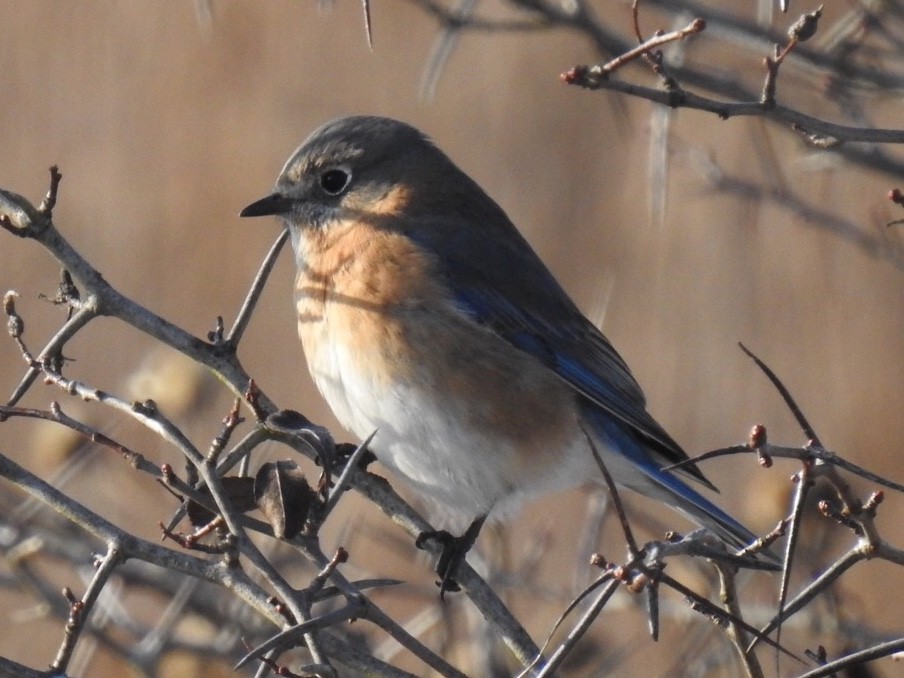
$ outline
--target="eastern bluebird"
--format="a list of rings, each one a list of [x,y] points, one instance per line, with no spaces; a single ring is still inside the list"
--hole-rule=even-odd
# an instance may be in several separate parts
[[[673,474],[660,469],[688,458],[682,449],[646,411],[644,395],[624,361],[597,327],[584,317],[498,205],[419,130],[392,119],[362,116],[337,119],[316,130],[286,162],[272,194],[244,208],[241,217],[279,215],[290,231],[298,268],[295,293],[299,333],[312,377],[340,422],[362,439],[376,431],[370,448],[381,462],[405,478],[424,496],[452,515],[472,521],[464,539],[470,547],[486,516],[503,514],[529,497],[602,479],[589,443],[590,439],[618,484],[662,501],[710,529],[735,548],[749,545],[756,536],[681,480],[680,475],[716,489],[692,463]],[[454,587],[454,560],[438,566],[446,589]]]

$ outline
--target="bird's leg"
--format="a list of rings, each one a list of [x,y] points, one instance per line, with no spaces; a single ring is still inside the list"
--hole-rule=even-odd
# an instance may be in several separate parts
[[[473,521],[462,536],[457,537],[444,530],[436,530],[423,532],[417,538],[415,543],[417,547],[423,549],[427,540],[435,540],[441,543],[442,549],[435,570],[441,579],[437,584],[440,588],[440,598],[443,599],[446,591],[456,592],[461,590],[459,585],[455,578],[459,566],[465,559],[467,554],[474,544],[487,516],[480,516]]]

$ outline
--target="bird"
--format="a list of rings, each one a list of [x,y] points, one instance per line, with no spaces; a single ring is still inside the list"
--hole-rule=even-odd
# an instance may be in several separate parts
[[[586,318],[499,205],[427,136],[409,124],[386,117],[350,116],[327,122],[308,137],[286,162],[271,193],[241,210],[241,217],[277,216],[289,230],[297,266],[294,294],[299,334],[310,375],[340,423],[363,440],[375,432],[369,447],[379,461],[400,476],[433,507],[438,521],[467,529],[457,538],[444,529],[422,534],[417,545],[434,536],[444,544],[437,568],[442,592],[460,589],[453,575],[487,519],[506,518],[527,500],[561,489],[603,481],[595,451],[618,485],[659,500],[712,531],[729,546],[738,550],[757,540],[753,533],[684,481],[689,480],[717,490],[647,410],[645,396],[624,360],[597,326]],[[677,471],[663,468],[684,462]]]

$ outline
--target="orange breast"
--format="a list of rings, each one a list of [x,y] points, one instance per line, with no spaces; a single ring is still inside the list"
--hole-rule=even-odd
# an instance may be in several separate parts
[[[361,223],[305,233],[299,254],[296,296],[299,331],[312,372],[330,346],[343,345],[345,351],[355,354],[358,369],[368,371],[373,379],[404,378],[403,373],[385,374],[387,362],[402,370],[410,360],[411,321],[429,309],[448,305],[441,287],[429,278],[430,259],[403,235]]]

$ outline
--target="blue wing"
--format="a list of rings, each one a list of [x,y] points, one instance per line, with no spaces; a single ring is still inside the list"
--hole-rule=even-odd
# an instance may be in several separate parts
[[[643,479],[636,489],[668,504],[715,530],[727,543],[740,548],[753,542],[755,535],[676,476],[660,469],[688,458],[685,452],[646,411],[644,394],[625,363],[598,328],[585,318],[497,205],[488,199],[479,214],[469,213],[447,221],[439,220],[416,224],[406,233],[434,257],[439,274],[444,277],[456,304],[468,316],[517,347],[537,358],[573,387],[583,398],[582,407],[586,421],[611,449],[631,460]],[[718,491],[694,464],[687,464],[678,472]],[[486,225],[483,230],[461,227],[462,223]],[[774,562],[775,557],[767,551],[766,559]]]
[[[546,267],[500,209],[494,203],[481,206],[487,212],[478,219],[468,214],[468,223],[485,223],[484,229],[462,229],[459,222],[434,221],[411,229],[409,235],[435,257],[437,266],[462,311],[518,348],[532,355],[558,374],[592,405],[615,419],[622,434],[610,437],[635,440],[636,445],[619,445],[619,451],[645,466],[657,469],[687,459],[685,452],[646,411],[644,394],[626,364],[599,329],[583,316]],[[690,476],[712,489],[716,489],[693,464],[682,468]]]
[[[756,537],[745,527],[662,467],[687,460],[687,454],[646,411],[644,394],[625,363],[600,330],[585,318],[500,208],[474,183],[460,174],[464,187],[449,184],[439,203],[446,216],[435,218],[440,209],[421,212],[434,216],[417,218],[407,224],[404,232],[433,258],[438,274],[444,278],[454,302],[467,316],[546,365],[579,393],[585,419],[614,452],[627,456],[648,482],[634,488],[661,500],[713,529],[734,547],[750,544]],[[716,490],[694,464],[684,465],[680,473]],[[767,551],[766,560],[775,560]]]

